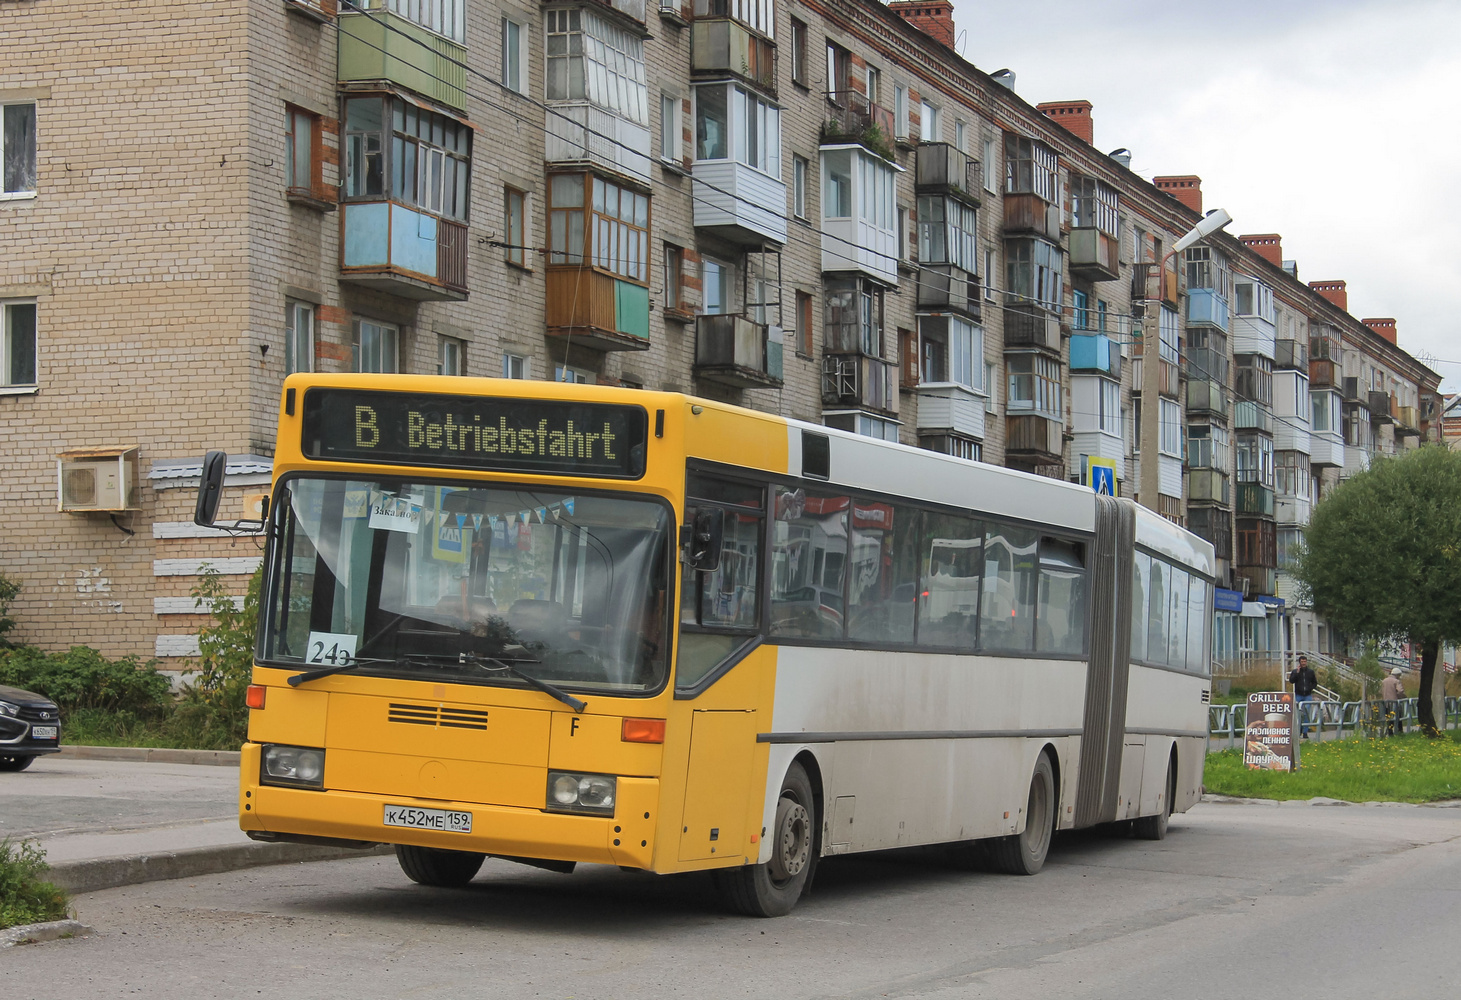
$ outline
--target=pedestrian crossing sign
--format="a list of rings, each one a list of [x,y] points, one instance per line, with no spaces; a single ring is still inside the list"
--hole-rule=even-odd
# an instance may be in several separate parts
[[[1095,493],[1110,496],[1115,496],[1117,491],[1115,461],[1096,457],[1088,457],[1087,481]]]

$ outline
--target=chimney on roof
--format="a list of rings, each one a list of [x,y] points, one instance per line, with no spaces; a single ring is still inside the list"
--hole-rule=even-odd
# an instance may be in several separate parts
[[[955,29],[953,19],[953,3],[949,0],[892,0],[887,5],[889,9],[901,16],[911,24],[928,34],[949,48],[953,48],[955,43]]]
[[[1200,177],[1193,175],[1183,175],[1179,176],[1163,176],[1152,178],[1156,188],[1174,197],[1199,215],[1203,215],[1203,203]]]
[[[1396,320],[1392,318],[1366,318],[1361,321],[1380,336],[1392,344],[1397,344]]]
[[[1088,144],[1093,144],[1093,136],[1092,103],[1084,100],[1048,102],[1037,104],[1037,110],[1056,122]]]
[[[1308,283],[1310,288],[1317,292],[1334,305],[1344,311],[1348,312],[1346,282],[1341,280],[1330,280],[1326,281],[1312,281]]]
[[[1253,250],[1270,263],[1277,267],[1283,268],[1281,236],[1277,234],[1256,234],[1252,235],[1242,235],[1238,238],[1244,245]]]

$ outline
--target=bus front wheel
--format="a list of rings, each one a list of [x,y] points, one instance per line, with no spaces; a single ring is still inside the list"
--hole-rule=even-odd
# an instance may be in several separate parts
[[[818,818],[811,784],[801,764],[793,763],[786,774],[779,797],[771,838],[771,859],[766,863],[721,870],[714,873],[715,880],[728,905],[737,912],[752,916],[773,917],[788,914],[801,895],[812,866]]]
[[[1056,810],[1056,795],[1053,769],[1047,754],[1041,753],[1037,761],[1030,787],[1026,810],[1026,825],[1021,833],[992,840],[987,844],[987,853],[991,866],[997,871],[1009,874],[1030,875],[1038,873],[1043,867],[1053,835]]]
[[[395,850],[399,865],[408,878],[419,884],[440,887],[459,887],[467,884],[475,877],[485,860],[485,854],[397,844]]]

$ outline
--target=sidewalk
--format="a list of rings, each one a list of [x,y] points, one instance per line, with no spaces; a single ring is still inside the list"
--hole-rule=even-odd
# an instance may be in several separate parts
[[[188,759],[185,752],[152,751],[151,760],[90,759],[57,755],[41,757],[26,771],[0,775],[0,837],[35,839],[46,852],[53,880],[76,893],[166,878],[180,878],[261,865],[361,856],[365,852],[285,843],[262,843],[249,840],[237,827],[238,774],[235,755],[213,755],[216,764],[158,762],[172,758]]]

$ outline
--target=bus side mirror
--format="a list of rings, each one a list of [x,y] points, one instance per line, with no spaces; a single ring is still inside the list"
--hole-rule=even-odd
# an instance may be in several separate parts
[[[722,508],[711,506],[701,506],[696,508],[694,519],[684,544],[684,560],[692,570],[713,572],[719,569],[723,543],[725,512]]]
[[[226,452],[218,450],[208,451],[203,461],[195,510],[194,523],[200,526],[209,527],[214,525],[220,501],[227,458]]]

